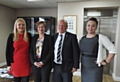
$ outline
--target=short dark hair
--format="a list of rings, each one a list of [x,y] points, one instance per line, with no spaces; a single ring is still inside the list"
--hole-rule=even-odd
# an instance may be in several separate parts
[[[91,17],[88,21],[92,21],[96,22],[96,25],[98,25],[98,22],[96,18],[95,17]]]

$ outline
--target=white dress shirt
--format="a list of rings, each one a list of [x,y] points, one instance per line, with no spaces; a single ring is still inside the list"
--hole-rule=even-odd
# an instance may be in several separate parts
[[[62,38],[61,51],[62,52],[63,42],[65,37],[66,32],[62,34],[59,33],[54,46],[55,47],[54,52],[54,62],[58,64],[62,64],[62,53],[60,54],[61,61],[59,62],[57,62],[57,54],[59,42],[61,38],[62,37],[60,35],[64,36]]]

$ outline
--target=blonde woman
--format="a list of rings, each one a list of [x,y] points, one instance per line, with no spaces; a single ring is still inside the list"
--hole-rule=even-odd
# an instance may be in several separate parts
[[[29,82],[29,78],[31,71],[30,56],[29,52],[31,51],[29,51],[30,43],[31,35],[27,33],[26,28],[26,24],[24,19],[20,18],[16,19],[16,20],[14,24],[14,29],[13,33],[10,34],[7,41],[6,50],[6,58],[8,69],[8,71],[11,71],[14,77],[15,81],[16,82]]]

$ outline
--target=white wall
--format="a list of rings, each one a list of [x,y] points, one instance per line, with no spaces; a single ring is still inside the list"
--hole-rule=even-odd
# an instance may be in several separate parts
[[[82,38],[80,37],[83,36],[83,24],[84,12],[84,8],[100,8],[111,7],[109,8],[113,7],[120,8],[120,2],[119,0],[113,0],[115,1],[108,0],[110,1],[106,1],[102,0],[104,1],[92,1],[82,2],[66,3],[58,3],[58,20],[62,19],[64,15],[77,15],[77,33],[78,39]],[[116,53],[116,58],[114,60],[114,65],[115,65],[113,73],[115,81],[116,80],[119,80],[120,82],[120,66],[119,62],[120,62],[118,59],[120,59],[120,55],[119,54],[120,54],[120,50],[118,50],[120,47],[120,42],[119,44],[120,38],[120,33],[119,35],[120,30],[120,29],[116,31],[118,33],[116,33],[117,35],[116,40],[115,44],[116,42],[116,45],[118,53],[117,55]],[[117,27],[117,29],[120,28],[120,24],[118,24]],[[119,18],[118,23],[120,23],[120,15],[119,16],[118,14]],[[119,14],[120,14],[120,9],[118,10]],[[117,79],[116,78],[117,76]]]
[[[47,8],[43,9],[18,9],[16,13],[17,16],[51,16],[57,18],[57,8],[51,8],[45,9]]]
[[[117,27],[116,38],[116,44],[117,52],[118,52],[116,56],[115,57],[115,61],[113,61],[117,63],[114,63],[114,71],[113,76],[116,80],[120,81],[120,54],[119,56],[120,52],[120,49],[119,51],[120,47],[120,33],[119,35],[120,31],[120,8],[119,6],[118,13],[117,25],[118,29]],[[115,74],[116,74],[116,75],[115,76]]]
[[[78,20],[77,25],[77,31],[78,39],[82,36],[83,32],[83,24],[84,12],[84,8],[97,8],[112,7],[119,7],[120,5],[120,1],[118,0],[114,1],[108,1],[110,2],[106,1],[94,1],[80,2],[76,2],[72,3],[74,2],[70,3],[58,3],[58,20],[62,19],[64,15],[77,15],[77,22]]]
[[[13,28],[13,24],[15,19],[15,14],[16,16],[15,11],[16,10],[3,6],[0,5],[0,64],[4,64],[2,63],[5,62],[5,55],[6,43],[8,35],[12,32]]]

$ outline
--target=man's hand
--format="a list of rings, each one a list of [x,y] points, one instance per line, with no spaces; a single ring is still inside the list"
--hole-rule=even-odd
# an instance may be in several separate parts
[[[73,67],[72,69],[72,73],[75,73],[73,72],[77,71],[77,69]]]

